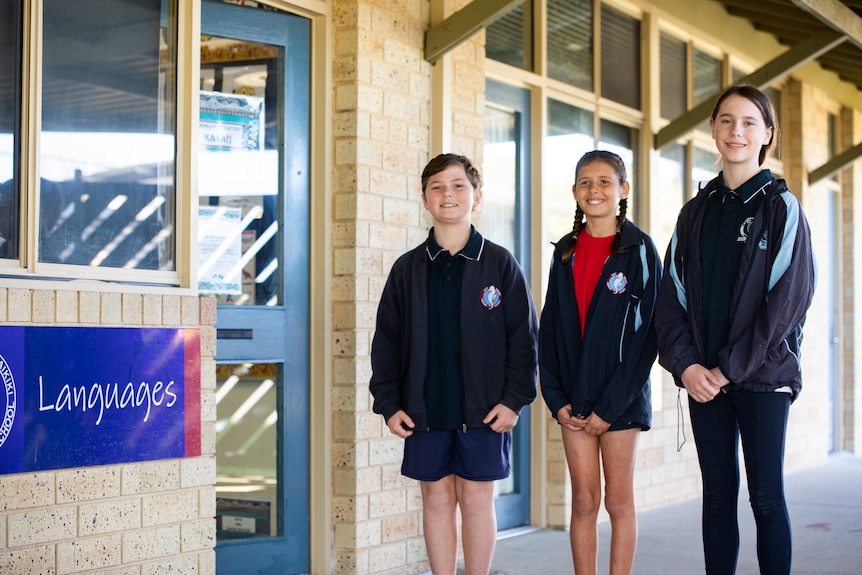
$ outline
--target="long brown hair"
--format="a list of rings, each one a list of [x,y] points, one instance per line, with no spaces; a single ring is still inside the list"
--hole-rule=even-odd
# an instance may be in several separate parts
[[[575,179],[577,183],[578,175],[583,167],[598,161],[604,162],[613,168],[617,175],[621,186],[627,182],[627,174],[624,162],[617,154],[604,150],[595,150],[585,153],[576,165]],[[578,203],[576,209],[572,233],[562,252],[561,263],[565,264],[570,260],[574,252],[579,233],[586,226],[585,214]],[[611,252],[617,252],[621,251],[619,246],[621,229],[625,222],[628,202],[627,198],[622,198],[619,203],[619,212],[616,218],[617,222],[616,233],[611,246]]]

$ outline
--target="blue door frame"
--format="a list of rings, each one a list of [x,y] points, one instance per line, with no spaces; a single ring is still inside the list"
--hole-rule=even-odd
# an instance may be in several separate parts
[[[299,16],[223,3],[203,1],[201,11],[201,34],[278,46],[280,54],[277,70],[279,101],[274,111],[278,116],[277,146],[280,152],[280,189],[276,209],[282,224],[278,233],[281,266],[277,271],[281,306],[219,306],[217,312],[217,339],[216,362],[221,363],[275,363],[280,365],[277,398],[278,535],[271,537],[219,542],[216,547],[216,567],[219,575],[243,574],[282,575],[310,572],[309,513],[309,347],[308,343],[309,319],[309,150],[310,20]]]
[[[489,104],[498,105],[513,113],[515,120],[515,208],[514,253],[528,278],[530,277],[529,241],[530,211],[529,184],[530,176],[530,93],[527,89],[514,87],[489,79],[486,83],[486,100]],[[522,411],[518,424],[513,431],[512,462],[513,488],[511,492],[499,495],[494,499],[499,531],[530,524],[530,496],[531,492],[530,473],[530,408]]]

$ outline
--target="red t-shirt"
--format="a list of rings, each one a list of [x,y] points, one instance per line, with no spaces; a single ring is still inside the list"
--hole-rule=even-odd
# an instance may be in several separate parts
[[[600,277],[604,265],[611,254],[611,246],[615,236],[596,238],[590,235],[584,229],[579,232],[574,254],[574,258],[572,271],[576,301],[578,306],[579,315],[581,322],[581,334],[583,339],[587,314],[592,296]]]

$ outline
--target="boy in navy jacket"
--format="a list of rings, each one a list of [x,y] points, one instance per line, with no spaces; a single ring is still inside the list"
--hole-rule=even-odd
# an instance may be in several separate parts
[[[457,555],[456,507],[460,507],[466,572],[489,572],[496,539],[496,519],[493,502],[495,481],[509,476],[511,432],[518,421],[520,410],[536,399],[538,320],[525,276],[511,252],[483,238],[472,225],[472,212],[481,200],[481,178],[467,157],[444,153],[429,162],[422,174],[422,199],[434,222],[426,242],[401,256],[393,265],[380,300],[371,352],[372,374],[370,384],[374,412],[382,415],[391,433],[405,439],[402,475],[421,481],[424,535],[432,573],[455,574]]]

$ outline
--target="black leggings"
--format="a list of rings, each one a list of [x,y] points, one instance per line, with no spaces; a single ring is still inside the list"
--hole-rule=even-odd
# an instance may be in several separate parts
[[[702,532],[707,575],[731,575],[735,573],[739,547],[737,507],[740,478],[738,455],[738,441],[741,436],[750,501],[756,524],[758,561],[762,575],[789,575],[791,562],[791,528],[784,494],[783,469],[785,436],[791,394],[780,392],[756,392],[733,390],[719,394],[710,402],[703,404],[689,398],[689,409],[703,482]]]

